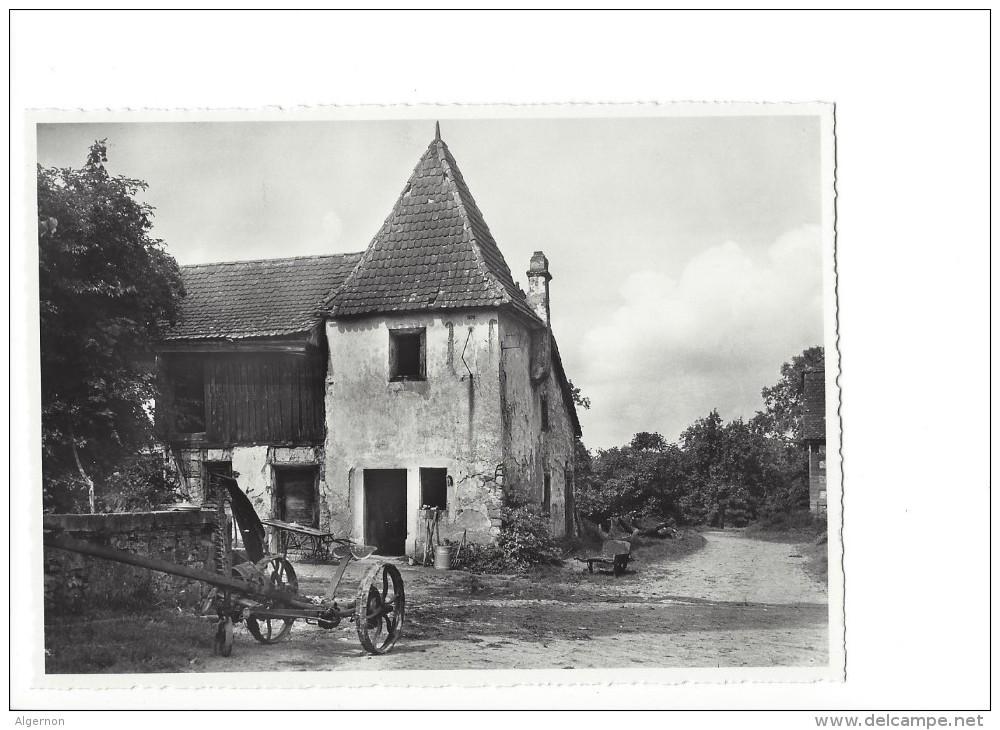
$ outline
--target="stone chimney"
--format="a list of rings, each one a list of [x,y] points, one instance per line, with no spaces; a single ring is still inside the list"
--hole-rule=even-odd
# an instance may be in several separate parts
[[[542,251],[536,251],[530,259],[530,267],[527,273],[528,283],[527,301],[537,315],[550,327],[550,311],[549,282],[552,277],[548,269],[548,261]]]

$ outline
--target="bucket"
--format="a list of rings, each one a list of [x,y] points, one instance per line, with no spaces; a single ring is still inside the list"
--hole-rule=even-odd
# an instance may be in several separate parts
[[[439,569],[446,570],[451,568],[451,550],[450,546],[444,545],[438,545],[435,550],[435,556],[434,565],[435,569]]]

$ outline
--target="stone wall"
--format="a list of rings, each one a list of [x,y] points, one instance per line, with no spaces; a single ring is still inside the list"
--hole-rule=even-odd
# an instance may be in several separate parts
[[[545,364],[533,364],[532,333],[514,317],[502,313],[500,318],[501,360],[500,368],[502,421],[504,433],[504,467],[507,488],[518,492],[519,496],[544,509],[544,482],[547,474],[550,482],[549,503],[550,528],[554,536],[561,537],[567,534],[567,491],[572,488],[574,465],[574,434],[570,411],[571,405],[566,402],[551,360],[551,350],[545,349],[546,360]],[[531,381],[532,368],[542,370],[544,379],[536,384]],[[543,429],[542,413],[543,405],[547,413],[547,429]]]
[[[182,578],[49,547],[44,547],[44,584],[46,613],[78,612],[96,609],[124,609],[196,606],[211,588],[199,583]],[[58,529],[63,536],[97,543],[117,549],[164,560],[190,567],[211,570],[213,563],[212,535],[215,524],[215,513],[207,511],[180,512],[163,511],[145,513],[45,515],[43,525],[46,530]]]

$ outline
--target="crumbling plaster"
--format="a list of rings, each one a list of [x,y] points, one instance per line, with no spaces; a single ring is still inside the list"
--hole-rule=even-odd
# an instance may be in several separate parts
[[[329,530],[362,542],[365,538],[364,469],[407,469],[407,554],[414,554],[423,537],[420,521],[420,468],[446,468],[449,475],[448,512],[440,527],[442,538],[460,539],[464,531],[470,541],[486,542],[497,534],[503,495],[499,373],[498,313],[489,309],[451,313],[381,315],[352,320],[327,322],[329,361],[326,392],[327,433],[323,499],[330,516]],[[389,330],[420,328],[425,328],[425,381],[390,382]]]
[[[188,488],[192,498],[197,495],[204,502],[212,498],[206,492],[208,482],[205,462],[230,462],[240,487],[247,495],[261,520],[278,517],[278,507],[275,492],[275,467],[321,465],[323,461],[322,448],[309,446],[246,445],[221,448],[184,449],[179,450],[179,458],[188,477]],[[320,494],[326,491],[320,468]],[[324,516],[321,512],[321,525]]]
[[[550,515],[552,534],[563,537],[566,531],[566,473],[574,471],[574,434],[569,409],[551,360],[547,364],[547,376],[536,385],[531,382],[532,333],[521,321],[507,314],[501,314],[499,321],[501,349],[500,375],[504,453],[503,457],[507,488],[516,491],[524,498],[538,506],[543,506],[544,474],[550,474]],[[548,431],[542,431],[542,397],[548,403]]]

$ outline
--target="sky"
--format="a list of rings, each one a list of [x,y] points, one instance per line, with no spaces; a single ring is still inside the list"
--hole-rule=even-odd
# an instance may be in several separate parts
[[[809,115],[547,119],[449,119],[442,109],[441,130],[515,278],[525,287],[530,254],[542,249],[550,261],[552,323],[568,375],[593,405],[580,413],[584,442],[593,449],[625,444],[639,431],[658,431],[671,441],[696,419],[717,408],[724,419],[749,418],[763,406],[760,389],[779,380],[781,364],[808,347],[823,344],[820,122]],[[433,119],[366,121],[47,124],[38,126],[38,162],[44,166],[81,166],[94,139],[108,139],[108,171],[148,182],[144,199],[155,208],[154,233],[181,264],[363,251],[383,222],[434,134]]]

